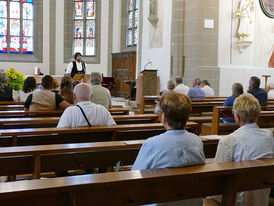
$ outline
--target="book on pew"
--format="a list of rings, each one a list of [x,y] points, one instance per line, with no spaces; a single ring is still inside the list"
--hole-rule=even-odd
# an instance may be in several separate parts
[[[134,145],[139,144],[143,144],[145,140],[133,140],[129,141],[124,141],[122,142],[128,145]]]
[[[217,135],[209,135],[205,136],[199,136],[202,138],[210,140],[220,140],[221,138],[221,136]]]

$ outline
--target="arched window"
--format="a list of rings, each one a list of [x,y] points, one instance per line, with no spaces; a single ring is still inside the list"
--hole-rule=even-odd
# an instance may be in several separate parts
[[[127,5],[127,34],[126,43],[127,47],[132,47],[137,45],[138,41],[138,34],[139,20],[138,22],[139,14],[139,10],[138,6],[139,4],[138,0],[128,0]]]
[[[19,53],[24,54],[29,53],[33,53],[33,0],[1,0],[0,3],[0,53]]]
[[[83,56],[95,56],[96,54],[96,38],[95,34],[96,28],[96,0],[74,0],[74,11],[73,18],[74,22],[73,29],[73,38],[72,53],[80,52]]]

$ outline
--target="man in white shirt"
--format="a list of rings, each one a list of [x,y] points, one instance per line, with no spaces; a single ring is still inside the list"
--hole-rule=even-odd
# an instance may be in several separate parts
[[[182,77],[178,76],[177,78],[176,76],[175,83],[176,81],[176,86],[174,90],[175,92],[187,95],[189,90],[189,87],[183,84],[183,80]]]
[[[201,88],[205,93],[205,97],[213,97],[215,95],[214,91],[210,86],[210,82],[209,84],[208,80],[203,80],[202,83],[202,88]]]
[[[268,86],[268,99],[274,99],[274,84],[272,83],[271,82]]]
[[[66,70],[66,74],[71,76],[71,78],[73,78],[75,74],[85,74],[89,73],[88,71],[87,64],[82,61],[82,57],[81,53],[77,52],[78,53],[75,53],[74,57],[74,61],[70,62],[68,65],[68,66]]]
[[[236,123],[241,127],[233,133],[227,136],[221,138],[219,142],[215,158],[215,162],[243,161],[249,160],[253,160],[265,158],[274,158],[274,145],[273,134],[270,130],[266,129],[260,129],[255,122],[260,113],[261,109],[260,105],[257,99],[250,94],[245,94],[240,96],[234,101],[233,110],[234,116]],[[268,206],[269,194],[270,189],[262,189],[260,190],[256,190],[245,192],[239,193],[237,199],[236,206]]]
[[[57,128],[75,127],[86,126],[101,126],[108,125],[106,126],[116,125],[116,124],[111,115],[109,111],[104,107],[100,105],[96,105],[89,100],[92,98],[92,93],[91,89],[89,85],[85,83],[82,83],[77,85],[74,89],[74,98],[76,103],[77,101],[77,106],[72,106],[66,109],[61,117],[59,122],[57,126]]]

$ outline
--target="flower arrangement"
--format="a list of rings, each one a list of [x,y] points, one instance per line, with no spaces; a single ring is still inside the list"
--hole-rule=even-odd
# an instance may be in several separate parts
[[[18,91],[22,88],[25,78],[25,76],[21,74],[21,72],[16,71],[12,66],[7,73],[6,71],[6,73],[8,77],[8,86],[12,88],[13,90]]]

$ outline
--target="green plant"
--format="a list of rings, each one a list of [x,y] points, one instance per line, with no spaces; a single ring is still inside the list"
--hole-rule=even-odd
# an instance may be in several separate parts
[[[8,86],[12,88],[13,90],[18,91],[22,88],[25,78],[25,76],[21,74],[21,72],[16,71],[12,66],[7,73],[6,71],[6,73],[8,77]]]

